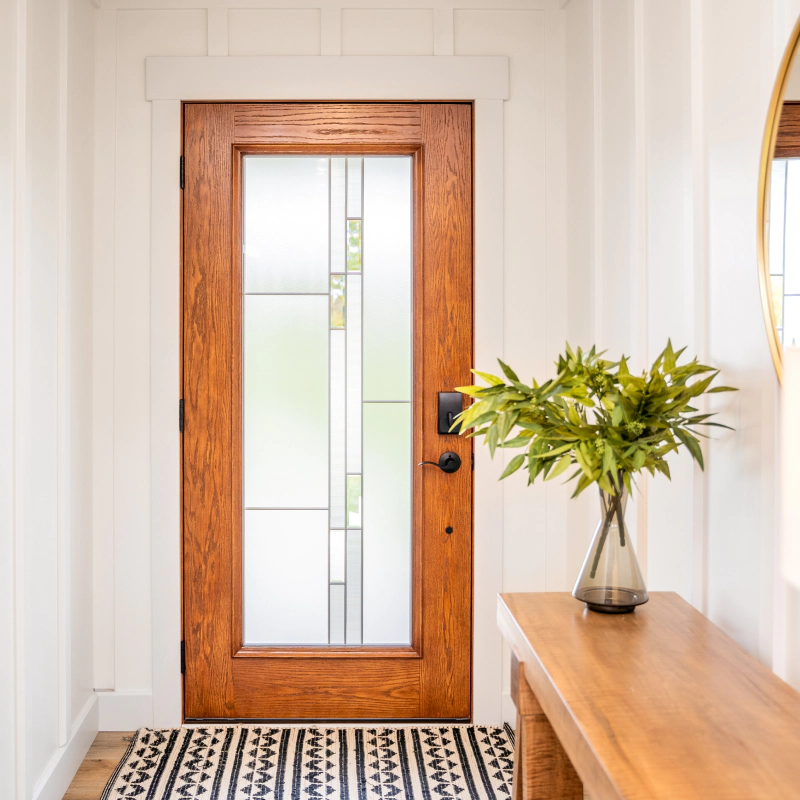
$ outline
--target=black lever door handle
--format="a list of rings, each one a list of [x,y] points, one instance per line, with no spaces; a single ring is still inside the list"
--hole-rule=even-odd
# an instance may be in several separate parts
[[[439,467],[444,473],[454,473],[461,467],[461,460],[457,453],[451,452],[445,452],[440,457],[438,462],[428,461],[419,462],[418,466],[429,465]]]

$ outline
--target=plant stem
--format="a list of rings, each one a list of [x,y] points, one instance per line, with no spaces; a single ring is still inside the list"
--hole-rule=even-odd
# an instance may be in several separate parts
[[[602,531],[594,557],[590,577],[593,578],[595,577],[601,554],[608,534],[615,509],[615,507],[610,503],[602,524]]]

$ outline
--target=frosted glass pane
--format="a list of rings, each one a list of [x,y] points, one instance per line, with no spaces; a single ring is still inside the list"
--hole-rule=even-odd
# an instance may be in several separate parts
[[[769,271],[773,274],[783,274],[783,243],[785,215],[786,159],[773,160],[772,165],[769,216]]]
[[[348,272],[359,272],[362,268],[362,224],[361,220],[347,220],[347,268]]]
[[[245,291],[249,293],[268,292],[327,292],[329,268],[329,182],[327,158],[304,157],[248,156],[244,160],[244,223],[243,238]]]
[[[330,526],[337,527],[345,527],[345,496],[346,492],[345,437],[345,331],[331,331],[330,338],[330,504]]]
[[[330,574],[329,578],[332,583],[345,581],[345,530],[330,530]]]
[[[331,329],[345,329],[345,307],[346,303],[345,290],[345,275],[332,275],[330,285]]]
[[[362,516],[362,480],[360,475],[347,475],[347,528],[361,528]]]
[[[244,511],[244,639],[246,644],[324,644],[328,642],[328,524],[326,511]]]
[[[411,297],[412,275],[412,232],[411,161],[409,157],[365,158],[364,172],[363,287],[363,388],[365,400],[405,401],[411,400]]]
[[[346,644],[362,644],[362,532],[358,530],[347,530],[346,573]]]
[[[331,158],[330,162],[331,182],[330,190],[331,194],[330,199],[330,239],[331,253],[330,266],[331,272],[344,272],[345,266],[345,227],[346,223],[345,192],[345,158]]]
[[[796,346],[800,345],[800,296],[784,296],[784,309],[783,342],[785,346]]]
[[[363,158],[347,158],[347,217],[362,217],[362,178]]]
[[[793,294],[800,293],[800,159],[789,159],[787,164],[786,210],[785,223],[785,246],[784,269],[785,277],[784,290],[786,294]]]
[[[330,586],[330,645],[345,644],[345,586],[341,584]]]
[[[362,319],[362,280],[360,276],[348,275],[347,280],[347,291],[349,299],[349,317],[346,335],[347,335],[347,472],[354,473],[361,473],[361,451],[362,433],[361,429],[362,391],[362,341],[361,337]]]
[[[366,403],[364,407],[363,535],[363,635],[365,644],[410,644],[411,593],[411,403]]]
[[[329,305],[328,296],[257,296],[244,297],[244,501],[247,508],[328,508],[328,413]]]

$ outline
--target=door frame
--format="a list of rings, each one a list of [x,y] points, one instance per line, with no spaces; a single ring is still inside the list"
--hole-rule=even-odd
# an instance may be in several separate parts
[[[146,64],[146,97],[152,104],[150,391],[151,469],[150,508],[151,527],[152,689],[153,726],[174,728],[183,722],[180,663],[181,617],[181,442],[177,422],[180,393],[181,324],[180,275],[181,196],[178,177],[182,137],[182,102],[200,100],[253,102],[335,100],[342,102],[424,100],[473,102],[474,350],[476,364],[491,364],[503,351],[503,198],[504,192],[503,101],[509,97],[507,57],[346,57],[279,57],[150,57]],[[502,723],[502,641],[495,623],[495,597],[502,589],[502,543],[495,534],[503,514],[502,460],[492,461],[485,447],[475,449],[473,528],[473,720],[485,725]]]

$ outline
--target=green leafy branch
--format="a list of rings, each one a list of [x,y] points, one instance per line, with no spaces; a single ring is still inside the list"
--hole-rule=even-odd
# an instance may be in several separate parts
[[[510,367],[498,359],[504,378],[475,370],[471,371],[489,386],[467,386],[456,389],[474,398],[474,402],[457,417],[462,432],[471,437],[483,436],[493,458],[497,448],[525,448],[523,452],[511,458],[500,479],[526,467],[529,486],[540,475],[547,481],[577,467],[567,480],[578,479],[573,498],[596,481],[605,492],[616,495],[622,480],[631,492],[631,476],[646,469],[652,476],[659,472],[671,478],[666,456],[684,445],[701,468],[705,468],[699,438],[708,436],[697,429],[705,426],[730,427],[709,420],[714,414],[700,413],[693,403],[703,394],[737,390],[726,386],[710,387],[720,371],[694,360],[679,366],[678,361],[685,348],[675,352],[670,341],[655,361],[650,369],[638,376],[630,373],[625,356],[617,362],[606,361],[594,346],[588,353],[566,345],[566,352],[557,359],[557,376],[539,385],[534,379],[531,386],[522,383]]]

